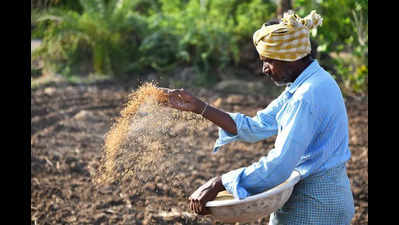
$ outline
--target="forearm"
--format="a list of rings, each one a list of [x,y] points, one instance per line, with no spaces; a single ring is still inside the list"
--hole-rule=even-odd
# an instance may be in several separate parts
[[[210,105],[206,106],[206,103],[202,102],[202,107],[200,107],[201,111],[197,111],[196,113],[201,114],[201,112],[203,117],[209,120],[226,131],[234,135],[238,134],[237,133],[237,130],[236,125],[234,121],[230,116],[229,114],[211,106]]]
[[[221,176],[217,176],[217,177],[212,178],[211,187],[213,190],[211,190],[217,194],[219,192],[226,190],[224,186],[222,181],[222,177]]]
[[[221,128],[234,135],[238,134],[237,133],[236,125],[234,121],[230,116],[230,115],[222,111],[211,106],[199,99],[195,97],[188,92],[183,89],[168,89],[162,88],[162,89],[168,97],[168,103],[167,105],[173,108],[184,111],[190,111],[195,113],[200,114],[205,118],[209,120]]]

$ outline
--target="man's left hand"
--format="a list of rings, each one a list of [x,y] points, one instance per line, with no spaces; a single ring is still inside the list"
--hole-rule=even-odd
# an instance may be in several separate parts
[[[211,179],[204,184],[195,191],[189,198],[190,203],[189,204],[191,210],[200,215],[205,215],[210,214],[210,213],[209,209],[205,207],[206,202],[214,200],[219,192],[225,190],[220,176]]]

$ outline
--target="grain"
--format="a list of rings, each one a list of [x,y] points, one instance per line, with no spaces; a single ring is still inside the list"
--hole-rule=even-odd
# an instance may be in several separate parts
[[[176,148],[179,135],[189,136],[194,135],[198,129],[203,129],[210,125],[199,115],[189,112],[183,112],[164,106],[168,99],[166,94],[153,83],[145,83],[129,95],[127,103],[105,137],[104,146],[99,168],[93,177],[94,184],[99,185],[110,183],[133,182],[146,183],[152,180],[157,176],[174,178],[178,169],[178,162],[186,157],[187,154],[191,154],[189,149],[182,149]]]

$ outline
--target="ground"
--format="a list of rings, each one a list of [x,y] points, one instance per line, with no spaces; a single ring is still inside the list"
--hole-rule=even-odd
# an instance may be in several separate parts
[[[72,84],[64,82],[57,82],[32,89],[31,94],[31,224],[201,224],[215,224],[209,216],[198,216],[191,213],[187,204],[187,197],[200,185],[212,177],[255,161],[273,147],[274,139],[272,138],[251,145],[240,143],[229,145],[216,154],[211,154],[211,149],[217,137],[217,127],[209,126],[200,130],[194,135],[187,134],[175,135],[173,140],[177,148],[192,150],[178,166],[179,184],[175,184],[167,177],[157,176],[150,179],[144,184],[136,184],[137,189],[128,187],[124,184],[111,184],[96,189],[90,181],[90,175],[99,162],[105,135],[125,104],[129,93],[136,88],[137,84],[121,83],[108,81],[91,84]],[[368,101],[347,97],[346,102],[349,118],[351,158],[347,165],[355,202],[356,212],[352,225],[368,225]],[[191,91],[203,99],[227,111],[234,111],[254,115],[256,111],[266,106],[274,97],[260,93],[256,94],[230,93],[214,88],[198,88]],[[251,224],[267,224],[267,217]]]

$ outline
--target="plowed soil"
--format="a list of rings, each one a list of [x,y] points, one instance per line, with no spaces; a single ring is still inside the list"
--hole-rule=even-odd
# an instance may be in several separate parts
[[[167,175],[157,174],[148,178],[146,183],[134,180],[129,183],[115,183],[97,188],[90,181],[92,172],[98,167],[104,142],[104,137],[126,103],[128,94],[137,88],[137,84],[122,84],[115,82],[106,81],[93,84],[76,84],[58,83],[44,86],[31,91],[31,224],[174,224],[215,224],[209,216],[199,216],[192,213],[187,204],[187,197],[207,180],[213,177],[256,161],[274,147],[274,137],[254,144],[236,143],[225,146],[216,154],[211,154],[212,148],[217,136],[217,127],[213,125],[203,127],[194,133],[178,132],[180,128],[176,128],[176,133],[168,138],[173,147],[188,153],[176,159],[176,171],[172,181]],[[352,225],[368,225],[368,101],[346,98],[350,127],[350,148],[353,155],[347,165],[355,202],[356,212]],[[249,95],[221,92],[210,89],[194,89],[190,91],[204,100],[226,111],[233,112],[240,112],[253,115],[272,101],[275,96],[266,96],[257,93]],[[267,217],[251,224],[269,224]]]

